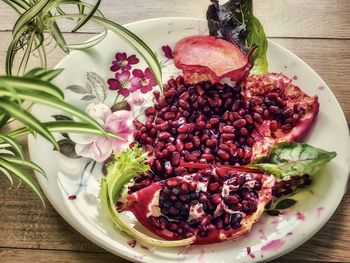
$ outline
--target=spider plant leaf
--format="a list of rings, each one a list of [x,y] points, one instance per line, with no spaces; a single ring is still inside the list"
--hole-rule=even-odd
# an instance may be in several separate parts
[[[107,35],[107,31],[104,32],[104,33],[97,37],[82,43],[76,44],[68,44],[67,46],[69,49],[82,50],[89,48],[96,45],[102,41]]]
[[[16,94],[16,96],[24,100],[28,100],[37,103],[43,104],[57,109],[73,115],[79,118],[94,127],[102,132],[106,135],[106,132],[103,127],[101,127],[99,123],[84,112],[77,108],[71,105],[48,94],[40,91],[34,90],[29,91],[21,90],[21,92]],[[5,96],[11,96],[11,92],[7,91],[0,91],[0,95]]]
[[[50,82],[61,73],[64,69],[57,69],[49,70],[45,70],[41,68],[35,68],[25,74],[26,77],[32,78],[36,78],[46,82]]]
[[[68,54],[69,53],[69,49],[67,48],[67,44],[64,38],[62,33],[57,24],[54,20],[49,26],[48,29],[58,45],[64,52]]]
[[[40,0],[37,2],[31,7],[27,10],[19,17],[14,26],[12,32],[13,36],[17,36],[20,32],[23,27],[40,13],[43,9],[50,1],[51,0]]]
[[[29,3],[27,1],[23,0],[10,0],[12,3],[25,10],[29,9],[30,7]]]
[[[4,2],[8,5],[13,8],[18,15],[21,15],[22,14],[12,2],[8,0],[3,0],[3,2]]]
[[[58,120],[60,121],[43,122],[42,125],[46,127],[50,132],[55,133],[53,132],[62,133],[68,133],[87,134],[98,135],[102,136],[105,135],[104,133],[88,124],[74,121],[64,121]],[[30,131],[27,127],[23,127],[12,131],[7,135],[11,137],[14,138],[29,134],[31,132]],[[115,134],[108,131],[106,132],[108,136],[112,138],[123,140],[124,139],[120,137]]]
[[[6,125],[8,121],[11,117],[10,115],[4,112],[1,112],[0,115],[0,128],[1,128],[5,125]]]
[[[48,131],[46,127],[42,125],[38,119],[31,114],[24,110],[17,104],[13,102],[3,98],[0,98],[0,109],[9,114],[14,118],[21,122],[29,128],[35,131],[39,134],[41,135],[49,141],[58,149],[59,147],[55,139],[52,134]]]
[[[12,187],[13,184],[13,179],[9,172],[5,169],[1,167],[0,168],[0,174],[2,173],[7,177],[11,184]]]
[[[66,14],[58,5],[56,8],[57,12],[61,15],[65,15]],[[71,20],[75,20],[72,18],[67,18],[67,19]]]
[[[46,177],[45,171],[39,166],[31,161],[10,156],[7,156],[1,155],[0,158],[2,158],[7,161],[11,163],[12,163],[28,167],[39,173],[45,177]]]
[[[94,16],[100,5],[101,1],[102,0],[97,0],[94,4],[94,5],[90,12],[83,18],[82,18],[74,28],[72,31],[72,32],[76,32],[78,30],[88,22],[92,16]],[[84,11],[83,9],[82,11]]]
[[[63,101],[64,99],[64,95],[62,91],[56,86],[46,81],[38,80],[40,79],[35,79],[28,77],[5,76],[0,76],[0,92],[4,90],[8,90],[8,88],[12,88],[17,94],[19,94],[23,91],[39,91],[43,92],[48,95],[55,97],[55,98]]]
[[[18,46],[21,35],[22,34],[17,34],[19,35],[14,36],[9,45],[8,49],[7,49],[5,66],[6,74],[8,75],[12,75],[12,71],[14,62],[14,60],[16,53],[17,46]],[[26,28],[25,26],[23,29],[23,33],[26,29]]]
[[[33,43],[34,43],[35,35],[36,34],[32,33],[29,40],[27,41],[26,46],[27,46],[24,55],[22,57],[18,71],[19,76],[20,75],[23,75],[27,66],[30,56],[30,55],[32,51]]]
[[[9,144],[11,147],[13,152],[19,156],[23,159],[24,159],[24,154],[21,145],[14,140],[14,139],[7,135],[1,134],[0,135],[0,139],[5,142]]]
[[[42,192],[41,191],[38,185],[33,179],[30,174],[29,174],[24,170],[17,165],[11,163],[0,157],[0,167],[2,167],[12,174],[13,175],[17,177],[22,181],[24,182],[35,192],[42,202],[42,203],[45,208],[45,203]]]

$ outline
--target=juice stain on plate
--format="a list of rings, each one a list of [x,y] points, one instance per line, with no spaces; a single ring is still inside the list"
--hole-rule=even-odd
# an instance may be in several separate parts
[[[268,242],[264,245],[261,248],[262,251],[269,251],[267,250],[275,251],[282,247],[284,243],[284,241],[280,239],[274,239],[276,240],[272,240]]]
[[[252,248],[248,246],[249,247],[246,247],[247,253],[253,260],[255,257],[256,256],[252,253],[251,249]]]
[[[297,220],[302,221],[306,220],[305,219],[305,215],[299,212],[297,212],[296,216]]]

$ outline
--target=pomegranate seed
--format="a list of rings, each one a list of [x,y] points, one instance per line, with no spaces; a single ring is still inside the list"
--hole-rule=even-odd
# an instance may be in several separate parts
[[[170,137],[171,136],[170,133],[166,132],[162,132],[159,134],[159,138],[162,140],[168,140]]]
[[[239,199],[235,196],[227,196],[224,200],[224,201],[227,205],[231,205],[235,204],[239,202]]]
[[[225,141],[234,139],[235,135],[234,134],[224,133],[221,135],[221,137],[224,141],[225,139]]]
[[[210,183],[208,186],[209,191],[211,192],[215,192],[219,190],[220,186],[221,185],[217,182],[213,183]]]
[[[244,119],[240,119],[235,121],[234,120],[233,125],[238,127],[242,127],[246,125],[246,120]]]
[[[141,128],[142,126],[143,128],[143,125],[139,120],[135,119],[134,118],[133,123],[134,127],[137,129]]]
[[[229,154],[224,151],[220,149],[219,149],[217,153],[217,154],[219,157],[220,158],[224,160],[228,160],[230,158]]]
[[[216,139],[209,139],[206,141],[206,145],[209,147],[215,147],[217,144],[218,143]]]
[[[178,152],[173,152],[171,161],[174,166],[178,166],[180,163],[180,153]]]
[[[270,128],[271,132],[273,132],[277,131],[278,127],[278,124],[276,120],[272,120],[270,123]]]
[[[184,149],[191,150],[193,147],[193,143],[191,142],[187,142],[188,143],[185,143],[184,147],[186,148]]]
[[[181,182],[180,179],[176,178],[172,178],[167,180],[166,181],[166,185],[170,188],[174,188],[180,185]]]
[[[217,205],[222,202],[220,195],[216,194],[215,194],[211,196],[211,201],[216,205]]]

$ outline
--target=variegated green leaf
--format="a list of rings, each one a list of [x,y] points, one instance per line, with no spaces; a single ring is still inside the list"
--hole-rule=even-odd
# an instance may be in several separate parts
[[[63,100],[64,98],[63,92],[57,87],[54,85],[46,81],[43,81],[36,79],[24,77],[6,76],[0,76],[0,91],[4,91],[9,89],[7,88],[12,88],[17,92],[15,93],[20,93],[23,91],[40,91],[46,93],[49,95],[53,96],[58,99]]]
[[[44,7],[51,1],[49,0],[41,0],[27,10],[19,17],[14,26],[12,32],[13,36],[16,36],[27,23],[32,20],[35,16],[41,12]]]
[[[98,135],[105,135],[105,133],[100,131],[96,129],[90,125],[85,123],[81,123],[72,121],[64,121],[58,120],[60,121],[44,122],[41,124],[46,127],[50,132],[65,133],[87,134]],[[12,131],[7,135],[13,138],[14,138],[29,134],[30,130],[26,127],[23,127]],[[123,140],[124,139],[108,131],[106,131],[107,136],[111,137],[112,138]]]
[[[46,127],[43,126],[39,120],[29,113],[24,110],[17,104],[13,102],[7,100],[3,98],[0,98],[0,109],[5,112],[9,114],[14,118],[21,122],[29,128],[33,130],[41,135],[48,140],[58,149],[58,145],[55,139],[52,134],[48,131]]]
[[[8,143],[11,147],[14,152],[15,153],[23,159],[24,159],[24,154],[21,145],[17,143],[14,139],[7,135],[1,134],[0,135],[0,141]]]
[[[45,203],[42,192],[37,184],[33,179],[30,174],[29,174],[24,170],[18,166],[11,163],[2,158],[0,158],[0,167],[2,167],[7,170],[11,174],[17,177],[22,181],[26,183],[30,188],[32,190],[35,192],[42,202],[43,206],[45,206]]]
[[[11,184],[12,187],[13,184],[13,179],[9,172],[5,169],[1,167],[0,168],[0,175],[1,173],[3,174],[7,177]]]
[[[46,175],[43,169],[36,164],[30,161],[14,157],[8,156],[0,155],[0,158],[2,158],[7,161],[11,163],[17,164],[20,165],[26,166],[36,171],[46,177]]]
[[[63,101],[59,100],[52,96],[39,91],[24,91],[24,90],[20,93],[16,94],[18,97],[24,100],[28,100],[33,102],[42,104],[61,110],[65,112],[73,115],[79,118],[97,129],[98,129],[105,134],[106,134],[105,130],[96,121],[84,112],[77,108]],[[11,92],[7,91],[1,91],[0,89],[0,95],[5,96],[12,96]]]

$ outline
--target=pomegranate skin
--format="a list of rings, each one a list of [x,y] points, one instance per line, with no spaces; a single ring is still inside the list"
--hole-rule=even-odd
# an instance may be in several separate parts
[[[244,55],[237,46],[222,39],[218,39],[211,36],[196,35],[192,36],[186,37],[177,42],[174,48],[174,62],[176,67],[183,70],[185,82],[191,84],[209,80],[213,83],[217,83],[224,78],[228,78],[234,81],[238,81],[247,75],[250,65],[247,56]]]
[[[161,229],[150,223],[150,217],[166,218],[161,213],[159,207],[159,194],[164,184],[165,181],[160,181],[129,195],[120,210],[132,212],[141,224],[150,231],[158,236],[167,240],[178,240],[183,239],[183,237],[177,236],[167,228]],[[237,238],[249,232],[254,223],[256,223],[264,211],[264,207],[270,200],[272,196],[272,188],[275,182],[273,175],[260,174],[258,175],[263,183],[261,188],[258,192],[259,197],[256,211],[244,217],[240,222],[239,228],[231,228],[227,230],[215,228],[210,230],[208,236],[203,236],[199,235],[199,229],[194,229],[193,233],[196,237],[194,244],[200,245],[224,242],[224,241]],[[176,220],[170,221],[170,220],[166,222],[174,222],[177,226],[182,223]],[[175,177],[179,179],[183,177]]]

